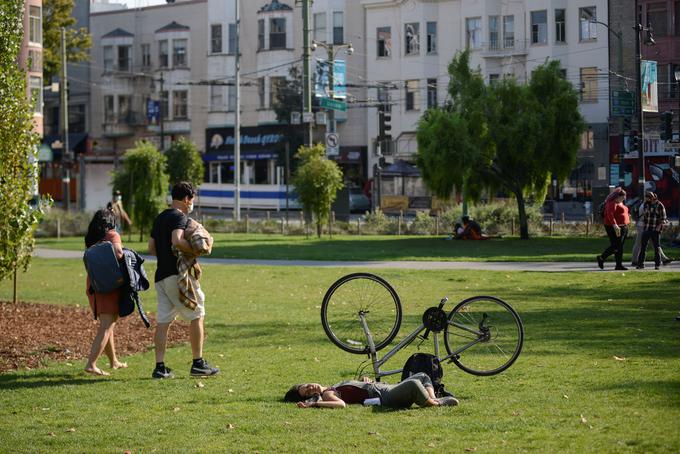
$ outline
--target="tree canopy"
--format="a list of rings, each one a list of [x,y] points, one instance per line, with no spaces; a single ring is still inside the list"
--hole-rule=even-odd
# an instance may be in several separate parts
[[[140,241],[142,240],[144,232],[149,232],[157,214],[167,206],[167,201],[169,182],[169,178],[166,172],[166,157],[157,150],[153,144],[145,141],[138,141],[132,149],[127,150],[123,157],[123,164],[121,169],[113,173],[113,186],[123,192],[123,201],[128,208],[133,220],[140,227]]]
[[[331,206],[337,195],[337,191],[343,187],[343,175],[338,165],[333,161],[326,159],[325,154],[325,149],[321,143],[311,147],[300,147],[296,156],[300,162],[293,179],[293,183],[304,211],[314,215],[317,228],[317,236],[321,238],[322,226],[329,218]]]
[[[38,136],[34,131],[32,103],[37,100],[28,101],[26,94],[26,73],[17,64],[23,33],[23,22],[24,0],[6,0],[0,3],[0,93],[2,97],[0,104],[0,182],[0,262],[0,280],[6,278],[22,267],[25,271],[29,266],[34,243],[33,232],[42,215],[42,210],[48,201],[40,201],[36,204],[31,204],[37,184],[36,146],[39,140]]]
[[[174,184],[184,180],[192,183],[196,188],[203,182],[204,172],[204,165],[200,153],[195,145],[190,141],[183,137],[173,142],[165,154],[167,161],[166,169],[170,180],[170,184]]]
[[[75,0],[43,0],[43,76],[46,81],[50,81],[53,76],[57,75],[61,69],[61,27],[66,28],[67,62],[78,62],[90,60],[89,51],[92,44],[90,32],[85,28],[73,28],[77,21],[72,15]]]
[[[523,85],[511,78],[486,87],[481,74],[469,69],[469,51],[464,51],[456,56],[449,66],[450,81],[449,90],[451,101],[448,106],[428,110],[420,120],[417,131],[418,147],[417,161],[426,184],[437,196],[448,197],[454,189],[464,192],[466,198],[477,201],[484,192],[494,194],[498,189],[513,194],[518,204],[521,238],[528,239],[528,225],[525,206],[527,197],[543,200],[551,175],[560,179],[566,177],[575,164],[580,134],[584,129],[585,124],[578,110],[578,98],[576,90],[561,76],[559,62],[553,61],[536,68],[529,84]]]

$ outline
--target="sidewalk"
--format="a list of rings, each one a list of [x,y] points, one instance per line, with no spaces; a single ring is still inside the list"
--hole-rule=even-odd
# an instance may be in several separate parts
[[[288,266],[311,267],[340,267],[347,268],[380,269],[390,268],[395,269],[433,270],[470,270],[547,272],[600,271],[595,261],[591,262],[466,262],[444,261],[325,261],[303,260],[264,260],[201,258],[201,263],[210,264],[251,266]],[[75,258],[82,259],[83,253],[79,251],[74,251],[40,248],[35,248],[34,257],[49,258]],[[680,267],[677,262],[666,266],[662,266],[660,271],[667,272],[680,272]],[[655,272],[653,266],[648,267],[644,270],[636,270],[631,267],[629,271],[641,272],[650,271]],[[611,261],[605,264],[605,271],[613,271],[614,265]],[[155,257],[144,255],[145,260],[155,261]]]

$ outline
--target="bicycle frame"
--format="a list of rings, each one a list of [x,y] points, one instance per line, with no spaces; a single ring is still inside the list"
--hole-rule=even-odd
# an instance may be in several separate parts
[[[359,312],[359,319],[367,339],[369,347],[369,353],[372,363],[376,381],[379,381],[381,377],[397,374],[402,372],[404,368],[385,371],[380,371],[380,367],[385,364],[388,360],[404,347],[408,345],[426,329],[425,324],[421,324],[418,328],[387,352],[382,358],[378,358],[373,339],[369,329],[363,312]],[[438,332],[432,332],[434,347],[434,355],[438,358],[441,363],[455,357],[475,344],[485,341],[485,334],[471,329],[458,323],[453,322],[451,325],[476,335],[477,339],[461,347],[455,351],[443,357],[440,356]]]

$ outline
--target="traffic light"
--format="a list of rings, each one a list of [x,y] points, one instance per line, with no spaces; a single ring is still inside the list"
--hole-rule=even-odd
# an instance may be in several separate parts
[[[632,134],[631,135],[629,139],[630,141],[630,145],[629,147],[630,151],[637,151],[639,148],[639,137],[636,132]]]
[[[671,111],[666,111],[661,114],[661,140],[667,141],[672,140],[673,131],[672,130],[672,123],[673,115]]]
[[[631,128],[631,118],[629,117],[624,117],[623,120],[623,125],[624,131],[629,131]]]
[[[378,140],[384,140],[392,137],[390,133],[391,127],[391,113],[388,109],[386,104],[380,104],[378,108],[379,118],[379,129]]]

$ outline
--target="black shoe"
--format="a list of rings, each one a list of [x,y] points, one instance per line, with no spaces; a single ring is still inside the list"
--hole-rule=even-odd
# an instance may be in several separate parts
[[[596,258],[598,266],[600,269],[604,269],[604,260],[601,255],[597,255]]]
[[[617,266],[616,265],[615,270],[620,270],[624,271],[628,270],[628,268],[624,266],[620,265],[621,266]]]
[[[668,257],[670,258],[666,258],[668,259],[662,261],[662,263],[664,266],[669,264],[673,262],[674,260],[675,259]]]
[[[645,267],[645,265],[641,264],[639,265],[638,266],[637,264],[636,269],[644,269]]]
[[[164,366],[162,367],[156,367],[153,372],[152,374],[152,378],[157,379],[170,379],[175,377],[170,368]]]
[[[638,263],[637,265],[637,262],[632,262],[631,265],[631,267],[637,267]]]
[[[195,361],[191,368],[190,373],[191,376],[203,377],[207,376],[211,376],[215,375],[219,373],[219,369],[211,366],[209,364],[206,360],[202,359],[198,361]]]
[[[658,270],[660,269],[659,265],[655,265],[655,268],[653,269]]]

